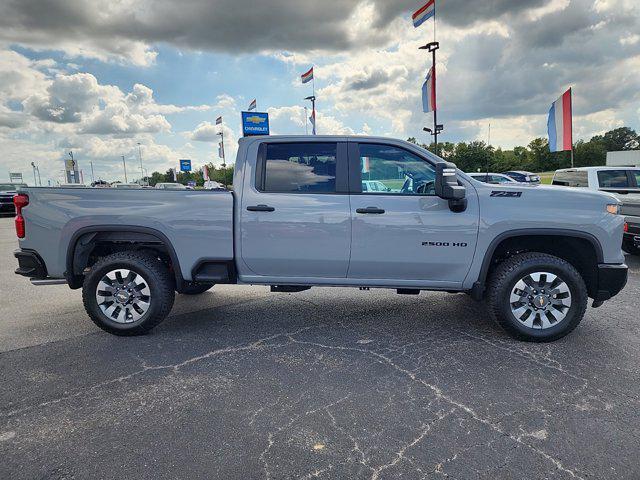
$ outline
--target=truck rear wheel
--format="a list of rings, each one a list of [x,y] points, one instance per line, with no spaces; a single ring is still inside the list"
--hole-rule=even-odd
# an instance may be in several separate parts
[[[575,268],[563,259],[542,253],[522,253],[509,258],[499,265],[493,273],[488,288],[487,301],[490,314],[508,333],[519,340],[535,342],[550,342],[564,337],[577,327],[585,314],[588,298],[587,289],[583,279]]]
[[[92,266],[91,271],[84,279],[83,290],[83,302],[88,315],[97,326],[110,333],[123,336],[143,335],[164,320],[172,308],[175,296],[174,291],[174,280],[171,276],[168,269],[160,260],[150,253],[136,252],[118,252],[102,258]]]

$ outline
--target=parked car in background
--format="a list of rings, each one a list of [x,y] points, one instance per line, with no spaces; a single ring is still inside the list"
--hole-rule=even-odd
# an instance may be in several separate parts
[[[185,185],[178,183],[157,183],[155,187],[156,189],[171,190],[187,190],[187,188]]]
[[[112,184],[113,188],[122,189],[138,189],[142,188],[139,184],[133,183],[116,183]]]
[[[621,248],[624,220],[618,213],[619,203],[613,195],[581,189],[575,191],[543,186],[530,188],[518,183],[490,185],[473,180],[450,163],[407,141],[365,136],[260,136],[240,138],[232,192],[190,191],[159,191],[151,196],[140,190],[87,189],[80,191],[23,187],[15,197],[18,273],[34,279],[39,284],[66,283],[72,288],[82,288],[87,315],[102,329],[118,335],[140,335],[150,330],[170,313],[176,292],[199,295],[217,284],[269,285],[273,292],[300,292],[315,286],[390,288],[404,295],[416,295],[425,290],[469,293],[475,300],[486,300],[490,316],[516,338],[539,342],[556,340],[570,333],[583,318],[590,297],[595,308],[618,293],[628,280]],[[362,191],[362,181],[379,181],[393,191]],[[415,309],[432,309],[428,303],[416,303]]]
[[[367,180],[362,182],[362,192],[390,192],[392,189],[380,181],[375,181]]]
[[[206,190],[222,191],[226,190],[226,189],[223,184],[220,183],[215,181],[209,180],[204,182],[204,184],[203,188]]]
[[[628,254],[640,255],[640,167],[611,167],[602,166],[598,167],[589,167],[573,168],[557,170],[551,185],[560,186],[582,188],[597,190],[614,194],[622,204],[620,213],[625,217],[625,232],[622,247]]]
[[[27,185],[23,183],[19,184],[7,183],[2,183],[0,186],[0,214],[15,214],[15,208],[13,202],[13,198],[16,193],[18,188],[26,187]]]
[[[507,175],[495,173],[470,173],[469,176],[474,179],[480,181],[484,183],[495,184],[505,184],[520,183],[515,180]]]
[[[507,171],[502,173],[518,182],[523,183],[540,184],[540,176],[536,174],[524,171]]]

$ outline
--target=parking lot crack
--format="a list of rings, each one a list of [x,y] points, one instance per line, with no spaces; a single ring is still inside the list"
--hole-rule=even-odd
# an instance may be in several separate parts
[[[504,430],[501,426],[482,416],[471,407],[449,396],[440,388],[420,378],[413,372],[400,366],[387,356],[368,349],[335,345],[327,345],[319,343],[295,339],[293,334],[289,336],[293,342],[306,345],[333,350],[357,352],[372,356],[380,363],[385,364],[407,377],[412,381],[420,384],[434,393],[436,397],[458,408],[478,422],[488,427],[492,430],[516,443],[528,448],[554,465],[556,469],[561,471],[569,475],[573,478],[585,480],[580,474],[564,465],[561,460],[549,454],[540,448],[527,442],[523,439]]]

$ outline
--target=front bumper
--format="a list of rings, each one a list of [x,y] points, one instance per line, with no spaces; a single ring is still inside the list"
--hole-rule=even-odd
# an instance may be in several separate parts
[[[18,261],[19,266],[15,271],[16,274],[35,279],[43,279],[47,278],[47,269],[42,259],[35,251],[25,250],[15,250],[14,255]]]
[[[626,264],[600,264],[598,267],[598,279],[596,293],[594,297],[594,302],[602,302],[608,300],[618,294],[623,289],[627,282],[628,274],[628,268]]]

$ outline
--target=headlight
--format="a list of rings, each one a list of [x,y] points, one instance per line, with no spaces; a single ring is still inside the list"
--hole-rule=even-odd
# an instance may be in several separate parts
[[[611,214],[616,215],[620,214],[620,204],[608,204],[606,207],[607,212]]]

